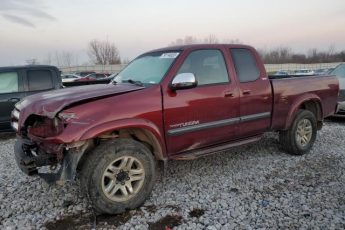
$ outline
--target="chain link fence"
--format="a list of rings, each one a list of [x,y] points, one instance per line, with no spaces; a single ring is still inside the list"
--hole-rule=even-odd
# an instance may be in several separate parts
[[[268,73],[273,73],[282,70],[287,71],[292,73],[293,71],[303,69],[313,70],[334,68],[341,63],[324,63],[306,64],[288,63],[286,64],[265,64],[265,67]],[[108,74],[117,73],[121,71],[126,65],[127,64],[120,64],[116,65],[94,65],[76,66],[72,66],[68,67],[64,66],[59,67],[59,68],[62,72],[63,73],[71,73],[83,71],[91,71],[103,73],[110,73]]]
[[[297,70],[305,69],[309,70],[328,69],[333,68],[342,63],[323,63],[307,64],[291,63],[288,63],[284,64],[265,64],[266,71],[269,73],[273,73],[281,70],[289,72],[291,72],[291,73]]]
[[[71,66],[65,67],[67,66],[62,66],[58,67],[62,72],[63,73],[72,73],[84,71],[93,71],[99,73],[110,73],[108,74],[117,73],[121,71],[126,65],[127,64],[119,64],[115,65],[91,65],[75,66]]]

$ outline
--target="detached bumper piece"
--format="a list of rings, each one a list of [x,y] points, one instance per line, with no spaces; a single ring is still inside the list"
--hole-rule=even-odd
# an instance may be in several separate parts
[[[33,175],[38,174],[38,172],[34,157],[33,158],[32,154],[27,154],[30,152],[30,148],[34,145],[32,143],[28,141],[24,141],[23,139],[18,138],[16,142],[14,147],[15,157],[16,162],[21,171],[28,175]]]
[[[14,147],[15,157],[16,162],[21,171],[30,176],[37,175],[45,179],[47,183],[53,183],[55,178],[60,178],[60,176],[54,173],[39,173],[38,170],[40,166],[56,165],[58,162],[56,156],[39,151],[39,150],[36,144],[27,139],[23,139],[18,136]],[[57,174],[61,174],[59,171]]]
[[[38,146],[29,140],[18,137],[14,147],[15,154],[15,158],[18,166],[25,174],[30,175],[37,175],[44,179],[48,184],[52,184],[56,183],[62,185],[65,181],[74,180],[76,175],[76,170],[79,161],[85,149],[80,152],[76,151],[65,151],[62,160],[57,160],[57,154],[49,154],[43,151],[40,151]],[[60,167],[58,171],[54,173],[41,173],[37,170],[42,166],[57,165],[60,164]]]

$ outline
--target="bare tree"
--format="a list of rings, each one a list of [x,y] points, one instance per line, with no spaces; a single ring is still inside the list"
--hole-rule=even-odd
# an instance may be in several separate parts
[[[124,64],[128,64],[132,61],[130,59],[126,57],[127,58],[122,59],[121,63]]]
[[[36,58],[31,58],[33,59],[27,59],[26,62],[28,65],[38,65],[39,63]]]
[[[174,41],[170,43],[170,46],[189,45],[192,44],[196,44],[201,43],[200,40],[193,36],[188,35],[183,38],[179,38]]]
[[[103,65],[110,64],[120,64],[121,62],[119,52],[114,43],[111,43],[107,41],[100,41],[95,39],[89,42],[89,49],[88,53],[90,58],[94,64],[99,64]]]
[[[242,43],[239,39],[235,38],[237,39],[224,39],[223,42],[227,44],[242,44]]]
[[[335,47],[333,44],[329,46],[327,54],[327,58],[328,60],[326,61],[331,62],[332,60],[332,58],[335,54]]]
[[[62,66],[61,58],[59,53],[57,52],[59,51],[55,51],[55,62],[57,66]]]
[[[53,61],[52,60],[52,54],[49,52],[46,57],[42,62],[42,63],[47,65],[51,65]]]
[[[204,39],[204,42],[210,44],[217,44],[219,43],[217,38],[214,34],[210,34],[209,36]]]
[[[62,63],[63,66],[70,67],[72,65],[73,61],[73,54],[70,52],[63,51],[61,55]]]
[[[176,46],[183,45],[198,44],[202,43],[213,44],[217,44],[219,43],[219,39],[213,34],[209,34],[208,36],[203,39],[200,39],[196,37],[188,35],[183,38],[179,38],[169,44],[169,46]],[[223,41],[224,43],[233,44],[242,44],[242,42],[238,39],[224,39]]]
[[[170,43],[170,46],[173,46],[184,45],[184,40],[180,38],[178,39],[177,39],[173,42]]]
[[[184,39],[184,44],[188,45],[191,44],[195,44],[199,43],[199,40],[196,38],[192,36],[186,36]]]
[[[64,51],[58,52],[60,51],[56,51],[53,53],[49,52],[46,57],[46,58],[42,60],[42,64],[53,65],[64,67],[69,67],[78,65],[78,55],[68,51]]]
[[[266,50],[259,50],[259,53],[266,64],[271,64],[294,63],[306,64],[311,63],[318,63],[341,62],[345,62],[345,51],[336,52],[334,46],[330,46],[327,51],[321,51],[316,48],[310,49],[308,50],[307,54],[293,52],[289,47],[279,47],[268,51]]]

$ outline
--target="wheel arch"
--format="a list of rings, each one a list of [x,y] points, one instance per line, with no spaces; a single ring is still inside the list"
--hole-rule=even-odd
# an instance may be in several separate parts
[[[291,107],[288,114],[284,129],[288,129],[291,125],[298,111],[301,109],[307,110],[311,112],[315,115],[316,119],[318,122],[318,127],[319,129],[321,125],[322,127],[323,116],[323,112],[322,107],[321,100],[318,96],[314,95],[303,95],[305,96],[298,98],[295,102]]]
[[[129,119],[125,119],[116,121],[109,122],[93,127],[85,132],[81,137],[80,140],[97,139],[104,140],[118,138],[131,138],[141,142],[148,146],[157,160],[166,160],[167,158],[165,149],[165,145],[164,138],[160,129],[153,123],[147,120],[134,118]]]

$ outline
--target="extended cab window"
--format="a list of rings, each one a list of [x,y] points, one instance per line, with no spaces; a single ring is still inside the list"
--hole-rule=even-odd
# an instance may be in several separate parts
[[[0,93],[8,93],[17,92],[19,91],[18,80],[18,76],[17,72],[3,72],[1,73],[0,74]]]
[[[198,50],[190,53],[177,73],[193,73],[198,81],[198,85],[203,85],[221,83],[225,83],[229,82],[229,79],[225,62],[222,53],[218,50]]]
[[[53,88],[52,75],[50,71],[48,70],[29,70],[27,73],[29,91],[45,90]]]
[[[235,48],[231,49],[231,54],[239,81],[243,83],[246,82],[254,81],[258,79],[260,75],[260,72],[257,66],[255,58],[250,50],[242,48]]]

